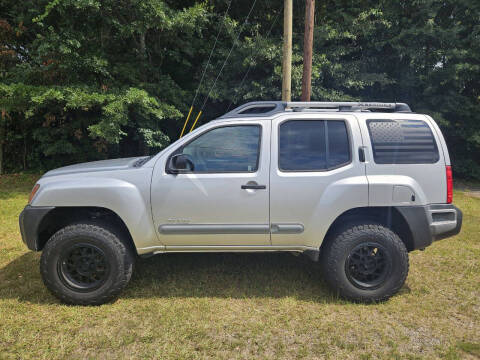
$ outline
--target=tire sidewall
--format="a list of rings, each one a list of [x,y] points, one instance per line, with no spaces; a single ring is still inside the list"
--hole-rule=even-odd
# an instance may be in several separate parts
[[[42,254],[41,265],[41,272],[45,283],[50,290],[64,301],[70,303],[85,303],[96,302],[105,297],[110,295],[110,290],[124,277],[125,259],[112,242],[107,236],[115,236],[111,233],[105,234],[106,230],[96,227],[96,229],[104,231],[94,231],[83,229],[81,226],[69,227],[56,233],[47,244]],[[88,292],[76,291],[66,285],[60,277],[58,270],[58,266],[62,253],[75,245],[81,243],[89,244],[95,246],[102,250],[109,267],[109,272],[106,280],[100,287]]]
[[[329,272],[331,271],[337,276],[329,281],[331,285],[339,290],[340,294],[350,299],[362,301],[379,301],[384,300],[394,294],[404,283],[408,269],[408,256],[405,247],[397,235],[387,229],[380,226],[364,226],[365,230],[360,230],[356,227],[343,232],[335,241],[333,245],[336,249],[332,249],[335,254],[333,258],[328,258],[328,266],[325,270]],[[387,252],[390,259],[390,268],[384,283],[373,289],[363,289],[352,283],[346,272],[346,262],[353,249],[359,245],[368,242],[373,243],[377,243],[383,247]]]

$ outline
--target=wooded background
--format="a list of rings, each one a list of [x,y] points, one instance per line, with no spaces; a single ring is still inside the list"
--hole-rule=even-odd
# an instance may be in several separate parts
[[[0,0],[0,172],[40,171],[76,162],[115,157],[153,154],[178,138],[219,29],[223,27],[194,107],[193,116],[200,110],[233,44],[233,51],[208,100],[199,124],[211,120],[237,105],[252,100],[281,99],[281,67],[283,0],[258,0],[245,26],[244,21],[254,0],[234,0],[224,20],[230,0],[179,1],[175,0]],[[367,1],[318,0],[316,4],[312,88],[312,101],[351,100],[405,102],[415,111],[432,115],[445,133],[457,177],[480,179],[480,0],[401,0]],[[292,100],[300,99],[302,69],[302,48],[304,24],[304,1],[294,0]]]

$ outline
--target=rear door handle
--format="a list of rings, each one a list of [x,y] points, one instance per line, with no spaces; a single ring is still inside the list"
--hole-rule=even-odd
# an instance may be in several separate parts
[[[255,190],[266,189],[266,185],[241,185],[241,189],[253,189]]]
[[[358,151],[359,157],[359,161],[364,163],[366,161],[365,152],[365,148],[363,147],[359,147]]]

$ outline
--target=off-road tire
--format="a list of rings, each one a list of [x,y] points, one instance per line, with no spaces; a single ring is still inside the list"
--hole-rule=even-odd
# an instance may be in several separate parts
[[[40,271],[45,285],[52,293],[63,302],[70,304],[83,305],[98,305],[106,303],[114,299],[127,286],[133,271],[135,257],[132,249],[121,236],[101,225],[95,224],[74,224],[61,229],[50,238],[44,247],[40,262]],[[94,246],[102,252],[106,263],[108,263],[109,271],[102,283],[99,287],[89,291],[82,291],[69,287],[59,269],[59,262],[64,252],[71,247],[79,244],[85,244]]]
[[[398,292],[403,285],[408,274],[409,266],[408,252],[402,240],[391,230],[378,224],[377,223],[351,225],[332,236],[321,250],[321,267],[324,278],[329,286],[340,296],[349,300],[369,303],[385,301]],[[362,248],[361,244],[379,244],[390,260],[390,270],[384,277],[381,283],[372,288],[363,288],[357,284],[352,279],[348,265],[352,253],[355,249]]]

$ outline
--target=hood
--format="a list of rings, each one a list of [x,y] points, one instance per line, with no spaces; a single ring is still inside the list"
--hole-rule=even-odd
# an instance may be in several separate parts
[[[120,158],[119,159],[105,160],[90,162],[82,163],[63,167],[52,170],[44,174],[44,177],[63,175],[70,174],[92,172],[104,171],[125,170],[131,168],[135,168],[143,165],[151,157],[145,156],[140,157]]]

